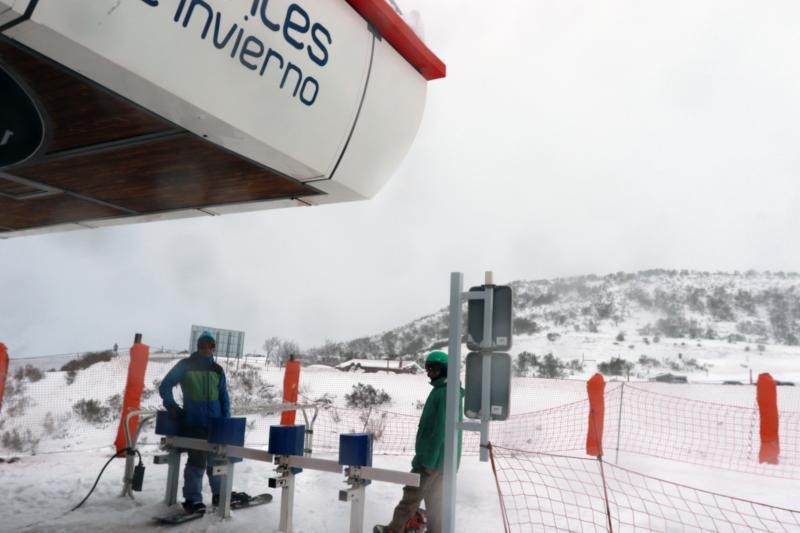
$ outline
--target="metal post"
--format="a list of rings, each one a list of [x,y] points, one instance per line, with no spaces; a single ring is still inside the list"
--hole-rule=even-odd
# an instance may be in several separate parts
[[[293,510],[294,488],[295,476],[289,468],[285,483],[282,488],[279,531],[283,533],[293,533],[293,515]]]
[[[226,459],[224,463],[213,467],[213,474],[220,477],[220,492],[217,513],[222,518],[230,518],[230,508],[233,482],[234,464],[230,460]]]
[[[491,353],[483,353],[482,358],[482,381],[480,418],[481,420],[480,445],[479,457],[481,462],[487,462],[489,458],[488,455],[488,445],[489,423],[491,419],[491,401],[490,397],[491,385]],[[484,292],[484,318],[482,347],[488,348],[492,347],[493,337],[492,325],[493,319],[493,286],[489,284],[492,280],[492,272],[486,272],[486,289]]]
[[[138,443],[138,439],[145,421],[155,416],[156,411],[140,410],[128,412],[125,418],[124,423],[124,430],[126,441],[126,448],[133,451]],[[133,499],[132,486],[135,464],[135,452],[131,451],[126,451],[126,461],[123,480],[123,487],[121,497],[127,496]],[[140,421],[133,436],[130,435],[129,428],[130,419],[135,416],[140,416]],[[141,340],[141,334],[137,334],[137,339]]]
[[[455,506],[455,499],[457,488],[457,464],[459,421],[461,358],[461,330],[463,311],[462,307],[463,273],[453,272],[451,277],[449,328],[448,373],[446,397],[445,446],[442,512],[443,533],[456,533],[455,522],[456,517]]]
[[[133,499],[132,488],[132,482],[135,465],[135,452],[126,452],[126,458],[123,482],[123,490],[121,496],[127,496]]]
[[[313,452],[313,430],[316,419],[318,415],[319,409],[318,404],[312,404],[314,411],[313,415],[310,421],[309,420],[306,409],[308,408],[308,405],[301,406],[301,410],[305,423],[304,446],[304,455],[311,456]]]
[[[171,449],[169,453],[168,464],[168,471],[165,495],[165,503],[167,506],[171,506],[177,503],[177,497],[180,474],[180,452],[175,449]]]
[[[618,431],[616,447],[616,456],[615,460],[616,464],[619,464],[619,456],[620,440],[622,421],[622,414],[624,395],[624,387],[625,383],[621,383],[620,404],[618,415]]]
[[[364,529],[365,491],[365,485],[361,485],[352,489],[351,488],[352,494],[349,533],[363,533]]]

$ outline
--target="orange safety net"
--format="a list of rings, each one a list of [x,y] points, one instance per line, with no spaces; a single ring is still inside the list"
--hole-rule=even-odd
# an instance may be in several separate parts
[[[742,531],[772,533],[778,531],[800,531],[800,510],[787,509],[712,492],[642,474],[604,461],[583,457],[576,457],[505,448],[494,445],[490,449],[503,515],[509,532],[551,531],[605,532],[609,531],[642,532],[688,531],[713,533]]]

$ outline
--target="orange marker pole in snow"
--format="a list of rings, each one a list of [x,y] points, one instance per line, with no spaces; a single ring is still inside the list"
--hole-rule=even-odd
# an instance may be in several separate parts
[[[7,374],[9,364],[9,360],[7,348],[5,344],[0,343],[0,411],[2,410],[2,406],[4,394],[4,390]]]
[[[769,373],[763,373],[758,376],[757,387],[757,400],[760,417],[760,436],[761,444],[759,454],[759,463],[778,464],[780,451],[778,430],[779,426],[776,383]]]
[[[287,403],[296,403],[298,398],[298,394],[300,371],[300,361],[295,359],[292,354],[286,364],[283,392],[283,400]],[[282,411],[280,425],[295,425],[296,410]]]
[[[141,334],[137,333],[133,345],[130,350],[130,360],[126,387],[120,422],[115,443],[117,453],[120,457],[127,446],[125,431],[125,419],[130,412],[139,410],[141,398],[144,387],[144,379],[149,357],[149,346],[141,342]],[[130,418],[128,427],[130,438],[134,437],[138,423],[138,415]]]
[[[601,374],[597,373],[587,381],[587,390],[589,401],[589,411],[588,428],[586,446],[586,451],[587,455],[598,457],[603,455],[602,445],[604,418],[604,397],[605,381]]]

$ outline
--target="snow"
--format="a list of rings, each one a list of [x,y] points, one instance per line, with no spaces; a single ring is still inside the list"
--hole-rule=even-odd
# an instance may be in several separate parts
[[[4,502],[0,512],[0,528],[9,531],[61,531],[68,532],[129,530],[160,531],[150,518],[167,512],[162,502],[168,467],[153,464],[157,438],[151,428],[143,432],[142,451],[147,469],[143,491],[132,500],[120,497],[124,460],[112,460],[91,498],[80,510],[64,514],[85,496],[112,450],[110,446],[116,432],[117,420],[94,427],[80,422],[70,415],[73,403],[90,397],[105,402],[109,396],[120,393],[125,381],[126,359],[122,357],[79,372],[73,385],[66,385],[64,372],[47,373],[42,381],[27,384],[27,392],[35,402],[19,420],[5,418],[3,431],[13,427],[40,429],[48,412],[58,421],[58,430],[52,436],[42,433],[37,455],[22,455],[18,463],[0,463],[0,501]],[[688,385],[642,383],[648,390],[672,396],[754,408],[755,387],[719,385],[720,381],[734,379],[747,383],[751,367],[755,375],[769,370],[776,379],[800,380],[800,348],[768,345],[764,353],[745,352],[743,346],[720,341],[685,342],[662,339],[660,344],[643,345],[639,338],[615,345],[613,335],[566,333],[554,343],[541,336],[515,337],[513,354],[525,350],[541,355],[551,352],[563,360],[579,358],[601,362],[619,354],[635,362],[642,353],[656,359],[676,359],[678,353],[708,365],[708,372],[691,372]],[[623,453],[618,464],[638,472],[724,494],[788,508],[796,508],[797,480],[766,477]],[[420,403],[430,390],[425,376],[384,373],[350,373],[315,364],[301,373],[301,403],[329,394],[338,406],[354,384],[361,382],[387,391],[393,399],[388,409],[399,414],[418,416]],[[338,501],[338,491],[345,487],[343,476],[307,470],[298,475],[295,502],[295,531],[308,533],[348,530],[349,504]],[[503,530],[497,494],[489,463],[481,463],[473,453],[463,457],[457,497],[457,531],[482,533]],[[584,371],[562,381],[515,377],[512,384],[512,414],[540,410],[585,399],[585,379],[594,372],[594,363],[588,361]],[[277,531],[281,497],[276,493],[272,504],[234,512],[232,519],[223,521],[212,515],[176,528],[181,531]],[[386,523],[401,494],[401,486],[376,482],[368,487],[365,524]],[[273,465],[247,460],[236,466],[233,489],[254,494],[269,491],[267,484]],[[277,421],[276,415],[262,414],[248,417],[256,422],[248,430],[247,445],[264,448],[268,425]],[[149,388],[174,364],[175,354],[153,355],[145,382]],[[410,468],[410,455],[375,455],[374,466],[405,471]],[[800,411],[800,387],[779,387],[779,405],[782,410]],[[257,363],[252,368],[279,391],[283,377],[280,369],[264,367]],[[647,380],[646,372],[638,366],[632,380]],[[156,394],[142,403],[155,408],[159,402]],[[336,459],[335,454],[328,451],[315,453],[315,457]],[[414,435],[404,436],[411,444]],[[234,362],[228,362],[230,376]]]

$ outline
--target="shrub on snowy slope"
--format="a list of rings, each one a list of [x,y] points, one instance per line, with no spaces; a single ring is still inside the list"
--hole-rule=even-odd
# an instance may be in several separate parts
[[[110,408],[102,404],[98,401],[94,399],[81,399],[73,405],[73,412],[83,420],[90,423],[97,424],[102,424],[111,420],[112,416]]]
[[[106,351],[92,352],[88,352],[76,359],[70,361],[62,366],[59,370],[68,372],[73,371],[84,370],[97,363],[110,361],[116,354],[111,350],[104,350]]]
[[[366,409],[366,408],[379,406],[391,402],[391,397],[384,389],[376,389],[371,384],[366,384],[360,383],[353,385],[351,393],[344,395],[347,407]]]

